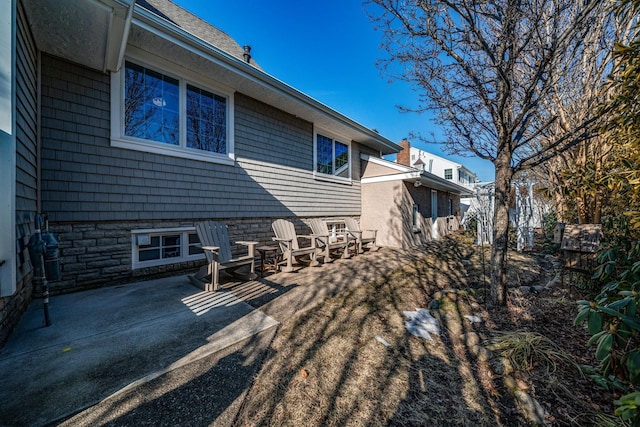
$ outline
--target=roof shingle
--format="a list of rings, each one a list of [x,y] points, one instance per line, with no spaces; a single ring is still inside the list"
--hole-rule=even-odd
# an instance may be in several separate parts
[[[226,33],[217,28],[183,8],[168,0],[135,0],[137,5],[142,7],[177,26],[193,35],[223,51],[239,59],[244,61],[244,51],[242,47]],[[259,69],[262,69],[252,58],[250,64]]]

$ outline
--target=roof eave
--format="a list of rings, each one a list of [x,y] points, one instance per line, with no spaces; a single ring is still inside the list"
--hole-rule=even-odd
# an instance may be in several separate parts
[[[367,161],[391,168],[397,172],[395,173],[368,178],[364,178],[360,181],[364,184],[385,181],[400,180],[413,183],[418,182],[425,186],[438,190],[446,191],[458,194],[461,196],[469,196],[476,193],[467,188],[454,183],[431,173],[422,171],[413,167],[400,164],[371,156],[365,154],[361,154],[361,159]]]
[[[474,192],[467,188],[428,172],[421,172],[420,181],[426,183],[433,185],[435,184],[440,189],[460,194],[460,196],[466,196],[475,194]]]

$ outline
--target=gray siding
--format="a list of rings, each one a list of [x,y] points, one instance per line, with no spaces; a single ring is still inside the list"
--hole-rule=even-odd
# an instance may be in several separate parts
[[[34,214],[37,207],[36,177],[37,111],[37,69],[36,64],[37,56],[35,47],[29,33],[28,28],[22,13],[18,13],[16,72],[17,76],[16,83],[16,164],[16,213],[21,218]]]
[[[291,115],[240,93],[235,94],[235,126],[236,152],[239,157],[307,170],[313,170],[313,124],[306,121],[298,119]]]
[[[16,325],[30,302],[33,294],[31,267],[26,246],[30,237],[34,230],[33,219],[37,208],[36,177],[36,139],[37,99],[36,80],[37,74],[36,59],[36,50],[19,1],[17,8],[16,43],[16,201],[16,228],[17,276],[16,291],[13,296],[0,298],[0,347],[2,345]]]
[[[29,225],[37,208],[36,174],[37,114],[37,68],[36,64],[37,56],[35,47],[25,20],[24,14],[20,13],[22,8],[19,7],[17,35],[16,70],[16,201],[16,211],[18,228],[18,238],[30,234]],[[27,269],[19,269],[19,273],[25,274]]]
[[[50,220],[58,222],[96,221],[126,221],[187,220],[203,218],[250,218],[280,216],[331,216],[360,214],[360,183],[356,179],[352,186],[313,180],[313,128],[311,124],[241,94],[235,94],[235,148],[238,166],[228,166],[110,147],[110,107],[109,76],[43,54],[42,75],[42,171],[43,209],[50,214]],[[359,176],[359,146],[354,143],[352,157],[353,177]]]

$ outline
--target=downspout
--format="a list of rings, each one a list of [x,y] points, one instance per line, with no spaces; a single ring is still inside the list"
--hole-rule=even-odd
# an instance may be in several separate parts
[[[135,0],[131,0],[131,3],[127,6],[125,18],[121,19],[124,8],[113,9],[109,6],[104,5],[110,8],[111,12],[109,16],[109,21],[107,45],[104,58],[103,72],[116,72],[121,68],[128,40],[129,31],[135,6]]]
[[[123,30],[123,35],[120,48],[118,55],[117,67],[115,71],[119,71],[122,65],[128,39],[129,32],[132,20],[133,13],[135,6],[135,0],[132,0],[127,13]]]

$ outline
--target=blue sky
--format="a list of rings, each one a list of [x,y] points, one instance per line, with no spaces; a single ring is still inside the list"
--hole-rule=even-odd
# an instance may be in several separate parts
[[[396,142],[414,132],[427,136],[434,132],[436,139],[441,134],[428,114],[400,113],[396,106],[416,107],[418,96],[406,82],[391,81],[379,71],[374,62],[385,54],[380,48],[381,34],[375,31],[360,0],[295,1],[287,0],[172,0],[176,3],[230,35],[241,45],[251,45],[253,57],[264,71],[364,125],[376,129],[384,136]],[[442,153],[441,146],[412,140],[412,146],[441,155],[463,164],[476,173],[482,181],[493,181],[493,169],[492,163],[473,157],[462,157]]]

